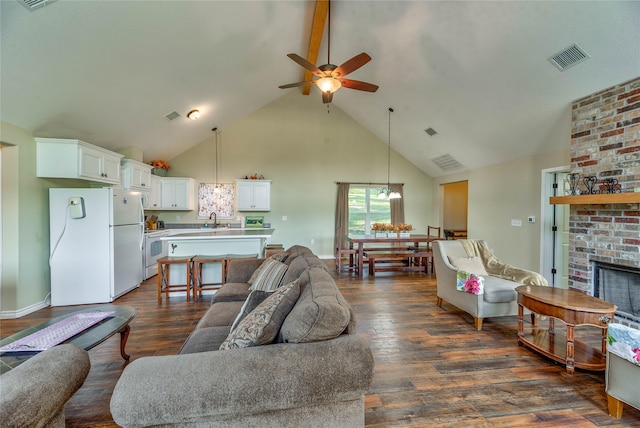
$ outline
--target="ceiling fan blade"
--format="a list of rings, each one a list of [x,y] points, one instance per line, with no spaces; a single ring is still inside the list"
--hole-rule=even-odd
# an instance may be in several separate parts
[[[311,80],[312,81],[304,81],[288,84],[279,86],[279,88],[284,89],[302,86],[310,85],[315,84],[315,81]]]
[[[379,87],[376,85],[369,83],[355,80],[345,79],[341,79],[342,87],[363,91],[372,92],[376,92]]]
[[[366,53],[362,52],[337,67],[334,73],[339,73],[339,77],[343,77],[361,67],[371,60],[371,57]]]
[[[291,53],[287,55],[287,56],[294,61],[306,69],[310,71],[314,74],[321,77],[324,76],[324,75],[321,70],[317,68],[317,67],[309,62],[305,59],[294,53]]]
[[[322,97],[324,105],[332,102],[333,93],[326,92],[322,92]]]

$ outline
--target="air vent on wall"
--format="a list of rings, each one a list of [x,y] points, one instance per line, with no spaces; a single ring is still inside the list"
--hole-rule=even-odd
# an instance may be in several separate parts
[[[447,154],[431,159],[431,161],[435,163],[440,169],[446,172],[456,170],[464,167],[463,165],[449,154]]]
[[[551,63],[561,71],[563,71],[588,59],[590,56],[578,45],[574,43],[574,44],[570,46],[548,58]]]
[[[165,115],[165,118],[170,121],[171,121],[181,116],[180,115],[180,114],[175,111],[174,111],[170,113]]]
[[[45,6],[56,1],[57,0],[17,0],[20,4],[30,11],[32,11]]]

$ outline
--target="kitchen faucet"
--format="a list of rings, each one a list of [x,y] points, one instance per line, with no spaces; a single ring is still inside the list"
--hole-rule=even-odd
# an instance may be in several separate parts
[[[211,220],[213,215],[214,224],[213,222],[213,228],[217,228],[217,214],[215,212],[211,212],[209,218]]]

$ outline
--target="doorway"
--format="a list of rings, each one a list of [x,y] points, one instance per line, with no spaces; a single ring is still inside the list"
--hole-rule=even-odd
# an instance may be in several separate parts
[[[570,205],[551,205],[548,200],[552,196],[562,196],[569,190],[566,178],[569,172],[569,167],[561,167],[542,170],[541,215],[541,238],[540,271],[552,287],[568,289],[569,243],[569,227]]]
[[[467,238],[468,204],[468,181],[462,181],[444,184],[442,185],[443,201],[442,225],[445,237],[449,239],[454,238]]]

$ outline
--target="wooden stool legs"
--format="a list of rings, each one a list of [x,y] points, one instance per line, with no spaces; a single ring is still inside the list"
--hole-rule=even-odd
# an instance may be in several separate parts
[[[158,290],[157,294],[158,300],[158,304],[162,304],[162,293],[164,293],[167,300],[170,292],[179,291],[186,291],[186,295],[187,301],[190,301],[192,281],[191,263],[192,257],[169,257],[171,256],[158,259],[158,267],[157,286]],[[185,265],[186,271],[186,284],[171,284],[170,279],[170,265],[181,264]]]

